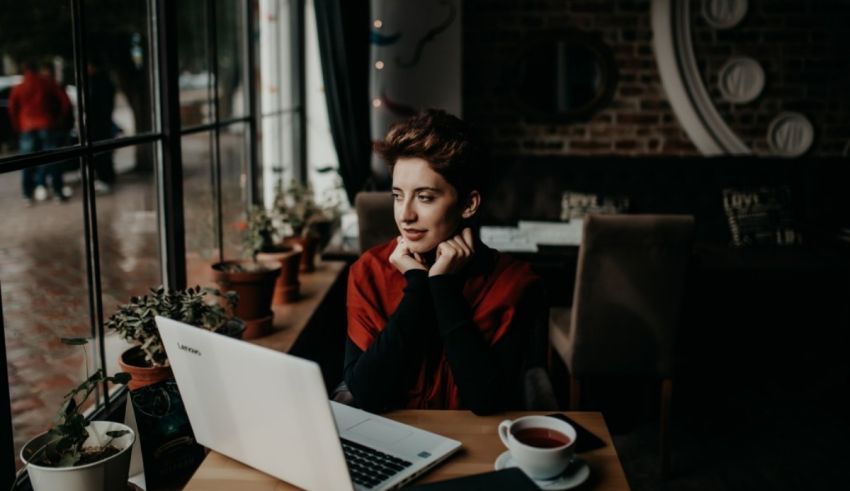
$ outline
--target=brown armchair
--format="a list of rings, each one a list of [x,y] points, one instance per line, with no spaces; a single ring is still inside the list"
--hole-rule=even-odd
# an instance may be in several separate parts
[[[365,251],[374,246],[387,241],[399,234],[394,218],[392,193],[388,191],[361,191],[355,197],[355,208],[358,219],[359,238],[360,252]]]
[[[570,408],[577,411],[580,404],[580,381],[585,376],[618,375],[658,377],[661,381],[661,443],[662,475],[668,475],[670,463],[670,407],[672,388],[674,337],[678,322],[686,274],[692,250],[694,220],[692,215],[587,215],[578,260],[572,307],[568,308],[551,308],[550,313],[549,335],[551,347],[567,365],[570,381]]]

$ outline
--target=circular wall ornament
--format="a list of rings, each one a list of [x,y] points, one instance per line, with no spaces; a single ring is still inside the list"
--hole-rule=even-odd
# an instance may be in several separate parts
[[[724,64],[720,71],[718,84],[722,96],[726,101],[734,103],[745,103],[750,102],[759,96],[765,85],[765,74],[760,64],[754,59],[747,57],[732,57]]]
[[[708,24],[717,29],[727,29],[736,26],[743,18],[746,14],[748,8],[748,4],[747,0],[703,0],[702,5],[702,15]]]
[[[769,126],[767,134],[768,145],[775,155],[790,157],[800,156],[808,150],[813,142],[814,136],[814,129],[809,119],[800,113],[792,112],[784,112],[775,117]]]

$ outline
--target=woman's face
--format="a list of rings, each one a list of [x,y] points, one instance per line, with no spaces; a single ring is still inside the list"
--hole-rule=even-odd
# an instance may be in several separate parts
[[[463,218],[463,207],[459,204],[456,189],[443,178],[439,173],[435,172],[425,160],[418,158],[399,158],[394,166],[392,178],[393,182],[394,214],[396,223],[411,252],[425,253],[434,249],[442,242],[456,234]]]

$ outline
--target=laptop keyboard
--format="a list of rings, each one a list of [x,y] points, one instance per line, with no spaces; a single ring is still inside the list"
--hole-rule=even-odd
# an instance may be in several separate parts
[[[407,461],[378,451],[363,445],[345,439],[341,439],[342,444],[350,475],[354,482],[370,489],[413,464]]]

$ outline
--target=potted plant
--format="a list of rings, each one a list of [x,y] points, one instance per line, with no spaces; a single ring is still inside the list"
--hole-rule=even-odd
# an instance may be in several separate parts
[[[338,205],[335,201],[331,200],[321,205],[315,200],[314,191],[310,185],[293,180],[285,190],[282,183],[278,182],[273,208],[274,213],[288,228],[288,233],[285,241],[301,244],[304,250],[301,262],[301,271],[308,272],[315,270],[315,257],[320,245],[329,239],[333,221],[338,218]]]
[[[135,440],[135,433],[125,424],[107,421],[87,421],[80,411],[92,393],[104,382],[125,384],[131,379],[128,373],[117,373],[109,378],[101,368],[66,395],[52,428],[28,441],[21,450],[20,456],[26,467],[34,491],[49,491],[61,489],[68,491],[108,491],[127,488],[127,482],[132,444]],[[88,340],[79,338],[62,338],[63,343],[75,345],[85,345]]]
[[[273,313],[271,307],[272,297],[277,279],[280,274],[281,266],[279,262],[265,261],[258,260],[253,254],[248,254],[254,257],[242,260],[227,260],[215,263],[212,266],[214,280],[223,291],[233,291],[237,293],[240,300],[234,314],[245,322],[244,339],[251,339],[262,336],[271,330],[273,319]]]
[[[298,299],[300,285],[298,276],[303,249],[300,244],[285,244],[278,239],[279,234],[274,224],[274,220],[266,210],[258,206],[254,206],[249,212],[243,240],[245,253],[255,257],[257,261],[279,263],[281,268],[275,284],[272,303],[276,305],[292,302]]]
[[[119,363],[123,370],[131,374],[133,378],[127,386],[132,391],[172,377],[165,350],[155,323],[155,316],[159,315],[200,327],[212,331],[238,338],[245,329],[244,323],[233,315],[240,297],[234,292],[222,293],[215,289],[196,287],[180,290],[169,290],[163,287],[153,288],[145,295],[132,297],[129,303],[119,307],[106,323],[106,327],[114,330],[124,339],[137,345],[127,350],[119,357]],[[216,301],[209,302],[208,297],[215,297]]]

